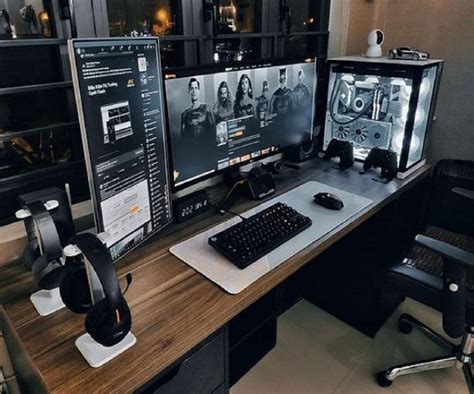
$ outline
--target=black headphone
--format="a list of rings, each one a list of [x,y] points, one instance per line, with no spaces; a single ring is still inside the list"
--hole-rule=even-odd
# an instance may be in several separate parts
[[[103,242],[96,236],[90,233],[83,233],[72,237],[70,243],[77,246],[82,251],[82,256],[67,258],[66,267],[63,279],[60,285],[60,292],[62,300],[69,309],[76,313],[87,313],[85,324],[86,330],[95,341],[105,346],[113,346],[122,340],[130,332],[132,322],[130,310],[120,288],[118,279],[109,250]],[[88,260],[97,275],[104,292],[104,298],[93,305],[84,259]],[[131,276],[127,276],[128,286],[131,281]]]
[[[62,248],[57,229],[52,217],[44,205],[42,201],[34,201],[25,205],[32,215],[25,220],[27,232],[31,239],[25,248],[23,254],[23,260],[26,266],[32,269],[35,283],[42,289],[49,290],[56,288],[61,283],[63,271],[63,266],[60,259],[62,255]]]

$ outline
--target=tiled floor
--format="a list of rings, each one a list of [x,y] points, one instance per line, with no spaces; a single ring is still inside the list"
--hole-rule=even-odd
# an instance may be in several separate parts
[[[410,393],[463,394],[467,392],[461,372],[453,369],[447,370],[425,372],[421,374],[401,377],[389,388],[380,388],[374,380],[374,375],[377,371],[396,364],[444,355],[443,351],[418,332],[414,331],[408,335],[399,334],[397,324],[398,316],[403,312],[410,313],[438,331],[442,333],[439,313],[411,300],[406,300],[373,339],[366,336],[306,301],[301,301],[278,319],[278,338],[276,347],[268,354],[231,389],[231,394],[272,394],[335,393],[339,394]]]

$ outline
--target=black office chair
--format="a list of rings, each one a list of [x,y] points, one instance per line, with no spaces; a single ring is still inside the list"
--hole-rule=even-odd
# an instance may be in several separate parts
[[[414,243],[401,263],[388,268],[381,278],[383,285],[393,288],[405,295],[438,310],[442,311],[444,331],[452,338],[462,337],[461,345],[456,346],[415,318],[407,314],[402,314],[399,319],[399,330],[406,335],[414,328],[418,329],[434,342],[448,352],[447,356],[392,367],[377,374],[377,381],[382,387],[390,386],[396,377],[429,370],[455,367],[462,370],[470,393],[474,393],[474,383],[471,367],[474,348],[474,162],[443,161],[435,168],[427,218],[428,224],[422,234],[416,236]]]

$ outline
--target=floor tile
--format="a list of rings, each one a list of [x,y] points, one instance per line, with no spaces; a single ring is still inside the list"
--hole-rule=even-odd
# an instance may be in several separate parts
[[[349,369],[335,358],[322,347],[318,341],[314,341],[315,335],[287,319],[279,320],[277,346],[264,358],[232,388],[232,394],[249,393],[271,393],[275,394],[284,393],[332,393],[349,373]]]
[[[440,313],[408,298],[390,318],[374,339],[368,337],[336,318],[303,299],[279,318],[277,345],[230,390],[232,394],[271,394],[289,393],[303,394],[307,393],[368,394],[376,393],[399,394],[405,393],[436,394],[446,393],[463,394],[467,392],[461,372],[454,369],[425,372],[421,374],[399,377],[390,388],[380,388],[375,381],[376,372],[397,364],[444,355],[443,351],[420,333],[415,331],[405,336],[398,331],[398,318],[401,313],[409,313],[442,333]]]

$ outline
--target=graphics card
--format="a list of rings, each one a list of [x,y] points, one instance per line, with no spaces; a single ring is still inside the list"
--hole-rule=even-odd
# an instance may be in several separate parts
[[[356,146],[360,146],[367,148],[380,147],[378,148],[388,149],[390,144],[391,138],[392,124],[388,122],[370,120],[370,119],[361,118],[346,124],[347,120],[341,124],[332,121],[332,137],[338,139],[353,142]],[[341,117],[341,121],[343,121],[342,116]]]

